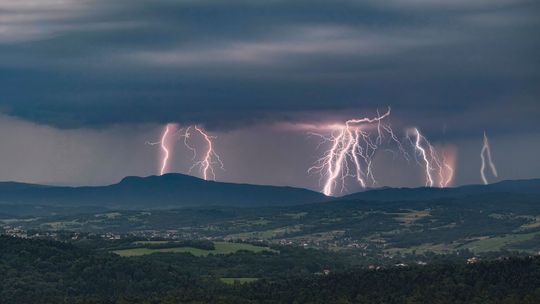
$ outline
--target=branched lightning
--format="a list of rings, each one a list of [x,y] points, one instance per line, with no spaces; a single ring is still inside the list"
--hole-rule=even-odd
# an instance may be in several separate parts
[[[323,194],[330,196],[340,191],[346,191],[347,179],[352,177],[362,188],[377,184],[373,162],[375,155],[378,150],[391,152],[394,156],[401,155],[405,160],[410,161],[409,148],[405,149],[402,143],[388,122],[391,111],[390,106],[387,111],[381,114],[377,111],[376,117],[368,117],[351,119],[335,124],[311,125],[303,124],[302,128],[316,131],[308,133],[321,139],[318,148],[322,146],[329,146],[323,154],[307,172],[319,172]],[[156,142],[146,142],[150,145],[160,145],[161,155],[159,171],[161,175],[165,174],[168,170],[173,147],[173,141],[182,139],[185,146],[192,154],[193,163],[189,170],[190,173],[197,167],[202,178],[216,180],[216,166],[224,170],[223,163],[219,155],[215,150],[213,141],[216,137],[208,134],[201,126],[195,125],[190,126],[185,129],[179,129],[177,125],[170,123],[164,126],[160,140]],[[407,131],[406,137],[414,150],[414,158],[424,171],[426,186],[448,187],[452,181],[454,174],[455,149],[447,156],[447,150],[434,147],[428,140],[416,127]],[[493,174],[497,177],[497,171],[491,159],[491,152],[487,137],[484,133],[484,145],[480,156],[482,160],[481,172],[482,180],[487,184],[484,172],[487,160]],[[204,153],[199,153],[199,145],[204,145]]]
[[[224,171],[224,166],[219,154],[216,153],[214,149],[212,140],[216,136],[211,136],[204,130],[198,126],[194,126],[193,129],[202,137],[207,146],[206,151],[203,155],[202,159],[194,163],[190,169],[190,173],[194,168],[198,167],[200,168],[202,175],[205,180],[211,179],[214,180],[216,179],[214,166],[218,165]],[[191,127],[186,130],[184,137],[184,143],[189,150],[193,151],[193,160],[197,157],[196,149],[189,144],[187,139],[189,139],[191,135],[190,131],[193,127]]]
[[[407,135],[417,154],[420,155],[422,164],[419,164],[424,167],[425,173],[425,185],[431,187],[436,185],[440,187],[445,187],[449,186],[453,178],[454,173],[453,164],[447,161],[447,157],[444,152],[439,151],[429,142],[425,136],[423,136],[417,128],[414,128],[409,131]],[[410,139],[411,132],[414,139],[414,141]]]
[[[373,158],[378,148],[383,144],[386,138],[391,142],[397,143],[399,149],[408,160],[408,156],[400,142],[395,135],[390,125],[383,121],[390,115],[390,107],[382,116],[378,112],[376,117],[372,118],[349,119],[343,124],[335,124],[322,127],[331,131],[329,136],[314,132],[308,134],[322,138],[320,145],[328,143],[331,147],[316,161],[315,165],[308,169],[308,172],[316,171],[320,173],[321,177],[321,183],[324,179],[323,193],[326,195],[334,195],[336,188],[340,183],[342,193],[345,189],[346,177],[353,177],[361,186],[365,188],[367,183],[376,184],[376,180],[373,171]]]
[[[184,138],[183,141],[184,145],[191,151],[192,151],[193,155],[192,159],[195,160],[197,156],[197,154],[196,149],[189,144],[189,139],[191,135],[190,131],[192,128],[192,126],[189,126],[186,130],[182,136]]]
[[[490,146],[489,141],[485,132],[484,131],[483,143],[483,147],[482,147],[480,155],[481,159],[481,165],[480,172],[483,183],[487,185],[488,183],[487,179],[485,175],[486,162],[486,158],[492,173],[495,177],[498,177],[498,173],[494,163],[493,162],[491,156],[491,150]]]
[[[177,128],[177,124],[167,124],[163,129],[160,141],[154,142],[146,142],[146,144],[154,146],[159,144],[161,149],[160,174],[161,175],[165,174],[168,170],[169,162],[172,150],[172,138],[178,134],[179,138],[183,138],[183,142],[186,148],[193,153],[192,159],[194,162],[189,171],[190,173],[194,168],[199,167],[201,172],[202,177],[206,180],[211,179],[215,180],[215,166],[217,165],[224,170],[224,165],[219,155],[215,151],[213,143],[214,136],[210,136],[201,126],[188,126],[185,130],[179,129],[172,133]],[[190,142],[193,137],[192,131],[194,130],[200,136],[206,145],[206,151],[202,156],[202,160],[197,160],[198,155],[197,150]]]

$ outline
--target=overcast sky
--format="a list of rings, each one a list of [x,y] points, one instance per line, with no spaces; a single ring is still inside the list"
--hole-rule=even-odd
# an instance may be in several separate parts
[[[540,177],[540,30],[540,2],[532,0],[371,0],[295,1],[137,0],[0,0],[0,180],[76,185],[113,183],[128,175],[148,175],[159,173],[159,147],[144,144],[159,139],[164,124],[174,122],[182,126],[199,124],[215,136],[214,147],[223,159],[225,171],[216,171],[217,180],[298,186],[319,189],[318,176],[305,172],[321,153],[316,141],[304,131],[275,127],[281,124],[330,122],[369,115],[392,106],[391,122],[401,139],[407,128],[418,127],[434,145],[451,147],[457,151],[455,185],[479,183],[480,153],[483,131],[491,138],[493,158],[500,172],[499,179],[489,176],[490,180]],[[375,172],[380,186],[423,186],[422,168],[380,151],[375,158]],[[192,163],[190,151],[177,142],[171,160],[170,171],[187,173]]]

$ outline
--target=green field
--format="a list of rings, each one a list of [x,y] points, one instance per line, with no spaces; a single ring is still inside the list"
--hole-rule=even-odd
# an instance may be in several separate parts
[[[417,253],[432,252],[445,254],[468,248],[476,252],[488,252],[502,249],[532,252],[540,250],[540,239],[533,238],[532,232],[540,234],[540,212],[537,197],[518,194],[514,195],[458,198],[452,205],[441,199],[414,201],[396,201],[390,204],[381,204],[376,201],[370,202],[344,200],[320,204],[307,204],[297,206],[247,209],[226,207],[187,208],[179,210],[127,211],[98,211],[85,214],[44,216],[27,219],[10,218],[1,222],[1,226],[20,227],[25,230],[34,230],[54,232],[64,231],[102,235],[109,233],[117,235],[133,234],[142,236],[142,239],[163,239],[155,242],[129,244],[130,240],[121,239],[118,246],[111,246],[109,250],[115,250],[122,255],[142,255],[157,252],[188,252],[198,256],[211,254],[208,247],[191,244],[165,244],[179,240],[262,241],[269,244],[280,245],[308,246],[319,249],[350,249],[354,248],[371,253]],[[237,250],[223,250],[219,248],[212,253],[226,253]]]
[[[137,241],[135,242],[134,243],[134,244],[138,245],[142,245],[151,244],[149,245],[156,244],[163,244],[171,242],[169,241]]]
[[[482,239],[467,243],[461,246],[457,247],[457,249],[462,249],[466,248],[472,251],[479,252],[483,252],[496,251],[500,250],[504,247],[511,244],[529,240],[535,237],[538,233],[537,231],[536,233],[518,234],[510,234],[505,236],[501,236],[493,237]]]
[[[399,252],[404,253],[410,253],[414,252],[419,253],[432,252],[442,254],[446,254],[456,250],[467,249],[476,252],[487,252],[498,251],[509,247],[513,244],[533,239],[540,232],[536,232],[532,233],[514,234],[509,234],[502,236],[487,237],[478,238],[474,240],[459,240],[458,242],[434,244],[432,243],[427,243],[416,246],[412,246],[407,248],[390,248],[385,250],[386,252],[391,253]]]
[[[124,257],[139,256],[156,253],[189,253],[195,256],[206,256],[210,254],[227,254],[232,253],[243,250],[248,251],[254,252],[269,251],[274,251],[267,247],[254,246],[254,245],[242,243],[214,242],[215,250],[206,250],[190,247],[178,247],[158,249],[151,249],[142,247],[140,248],[125,249],[112,251],[114,253]]]
[[[261,231],[257,231],[245,232],[227,235],[225,239],[228,240],[245,240],[250,238],[265,239],[271,239],[283,236],[283,235],[296,232],[303,230],[300,225],[291,225],[293,226],[288,226]]]
[[[254,282],[258,280],[258,278],[242,277],[240,278],[220,278],[220,281],[226,284],[232,285],[236,283],[237,283],[241,284]]]
[[[428,210],[407,210],[410,212],[402,213],[395,213],[391,214],[394,215],[396,220],[400,221],[402,223],[406,226],[409,226],[413,224],[417,221],[426,217],[430,216],[430,211]]]

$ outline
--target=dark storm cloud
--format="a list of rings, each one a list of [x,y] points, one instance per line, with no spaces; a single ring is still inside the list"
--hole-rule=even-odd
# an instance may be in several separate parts
[[[184,123],[204,123],[210,128],[233,128],[262,121],[292,120],[307,112],[371,111],[391,105],[402,123],[444,129],[458,137],[474,128],[510,132],[538,129],[540,87],[539,56],[540,5],[537,1],[485,0],[434,1],[429,0],[355,1],[139,1],[66,0],[14,1],[0,0],[0,112],[32,121],[66,128],[93,127],[115,124],[177,121]]]

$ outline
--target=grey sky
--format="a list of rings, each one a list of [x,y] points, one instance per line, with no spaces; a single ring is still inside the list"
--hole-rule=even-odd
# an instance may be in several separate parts
[[[530,0],[491,0],[447,1],[425,0],[359,1],[243,1],[39,0],[16,1],[0,0],[0,179],[65,184],[102,184],[116,181],[125,175],[145,175],[155,173],[157,150],[143,143],[159,136],[161,125],[174,121],[182,125],[201,124],[218,136],[215,143],[226,163],[227,171],[217,173],[220,180],[295,185],[317,188],[317,177],[305,175],[305,170],[318,154],[313,150],[316,144],[303,133],[277,131],[270,126],[280,122],[319,121],[369,114],[392,105],[392,122],[398,130],[417,125],[435,143],[449,143],[458,147],[457,184],[479,182],[476,169],[483,130],[488,131],[502,178],[537,178],[540,130],[540,3]],[[390,163],[381,161],[379,181],[384,185],[412,185],[417,169],[401,163],[398,168],[383,170]],[[186,172],[190,161],[179,146],[175,171]]]

